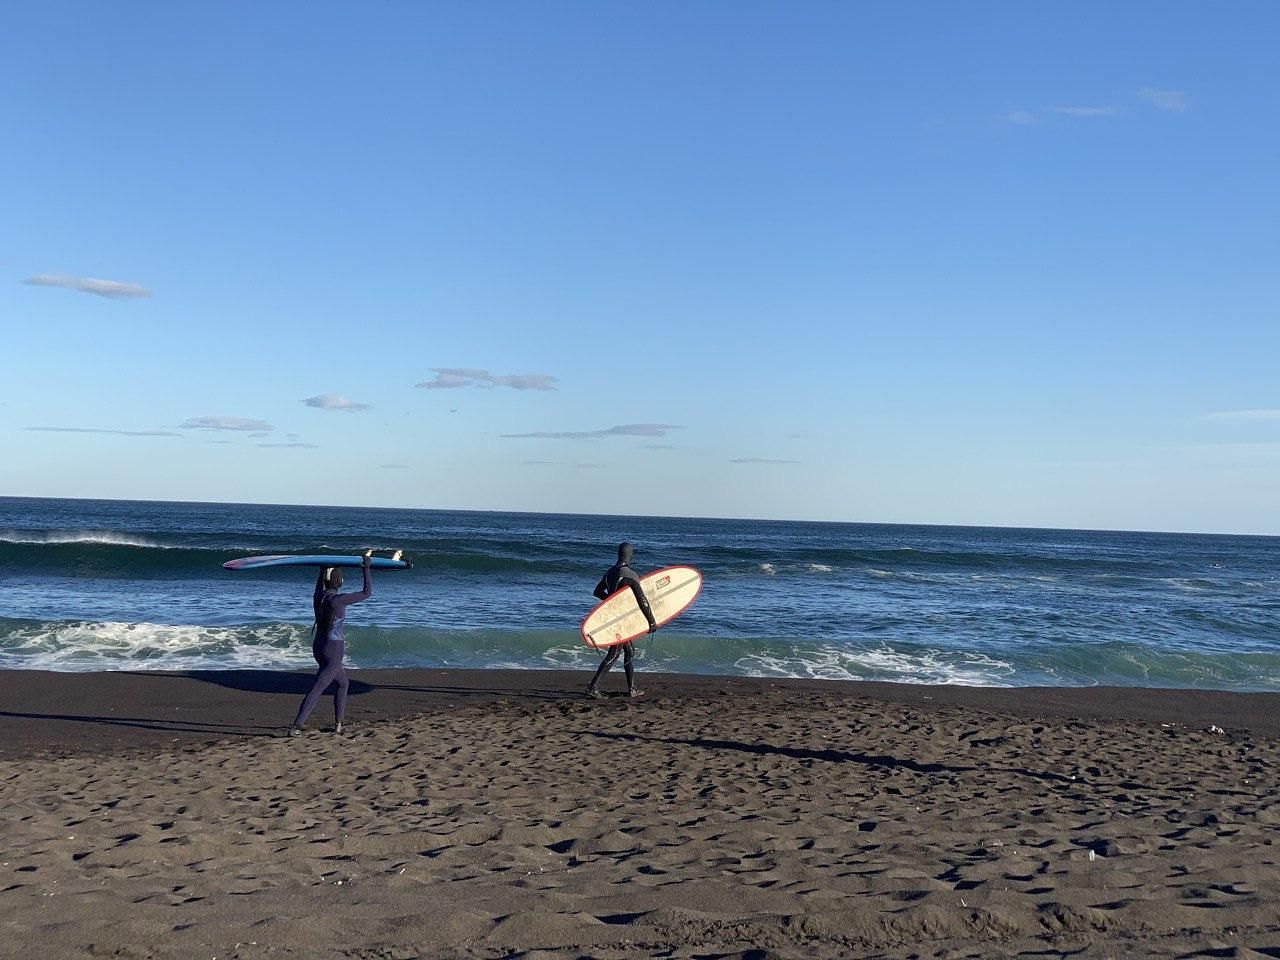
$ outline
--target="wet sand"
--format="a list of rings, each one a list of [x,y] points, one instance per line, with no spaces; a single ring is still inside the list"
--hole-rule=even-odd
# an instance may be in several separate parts
[[[492,671],[372,671],[356,673],[345,736],[329,735],[330,700],[322,701],[304,738],[276,738],[308,683],[306,675],[253,672],[77,675],[0,671],[1,954],[26,957],[328,958],[499,957],[1280,957],[1280,709],[1280,696],[1139,690],[1002,690],[644,675],[645,699],[580,700],[584,674]]]

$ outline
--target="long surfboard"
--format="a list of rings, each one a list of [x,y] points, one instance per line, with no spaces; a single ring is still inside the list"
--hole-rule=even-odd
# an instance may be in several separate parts
[[[222,566],[228,570],[252,570],[276,567],[360,567],[364,559],[358,555],[265,555],[240,558],[225,562]],[[371,558],[371,567],[375,569],[407,569],[412,567],[412,563],[406,560],[375,556]]]
[[[632,641],[648,632],[649,625],[628,584],[597,605],[581,623],[581,634],[585,643],[593,648],[604,648]],[[661,568],[641,577],[640,582],[658,626],[662,626],[689,607],[701,592],[703,575],[695,568],[684,566]]]

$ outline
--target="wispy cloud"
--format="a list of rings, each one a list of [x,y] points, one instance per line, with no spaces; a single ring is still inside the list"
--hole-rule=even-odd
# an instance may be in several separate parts
[[[275,429],[272,425],[262,420],[229,416],[203,416],[190,418],[178,426],[181,429],[217,430],[267,433]]]
[[[217,444],[221,445],[232,444],[236,441],[225,439],[206,439],[201,442],[209,444]]]
[[[283,442],[261,443],[256,445],[262,448],[285,448],[308,449],[318,449],[319,445],[310,443],[291,441],[293,442]]]
[[[1138,91],[1138,96],[1147,101],[1159,109],[1172,112],[1183,112],[1186,108],[1185,96],[1181,91],[1148,87],[1144,87]]]
[[[23,429],[30,431],[44,432],[95,434],[137,437],[179,437],[182,435],[173,431],[151,430],[138,431],[97,428],[45,426],[30,426]]]
[[[380,469],[397,470],[403,470],[410,469],[409,465],[401,463],[389,463],[385,464],[380,464]]]
[[[504,438],[513,439],[589,440],[618,436],[647,437],[664,437],[671,431],[683,429],[681,426],[665,424],[642,423],[617,425],[606,429],[589,431],[540,431],[536,432],[499,435]]]
[[[1280,409],[1245,409],[1210,413],[1202,415],[1198,419],[1205,421],[1230,422],[1280,422]]]
[[[525,374],[495,375],[484,369],[470,368],[432,368],[436,375],[434,379],[416,384],[417,388],[430,389],[455,389],[469,387],[506,387],[517,390],[552,391],[559,379],[551,375],[535,373]]]
[[[137,284],[94,278],[85,278],[51,274],[37,274],[26,279],[24,283],[28,285],[52,287],[88,293],[107,298],[116,299],[147,298],[152,295],[151,291]]]
[[[586,462],[568,462],[557,460],[525,460],[522,465],[529,466],[569,466],[576,469],[599,469],[603,467],[602,464]]]
[[[811,438],[809,433],[802,432],[792,433],[787,435],[787,439],[802,440],[807,440]]]
[[[1018,125],[1032,125],[1036,123],[1037,119],[1034,113],[1026,110],[1016,110],[1007,114],[1007,119],[1011,122]]]
[[[370,409],[370,404],[353,401],[339,394],[329,393],[307,398],[301,401],[305,405],[319,409],[333,411],[358,412]]]
[[[675,445],[667,444],[645,444],[646,449],[669,451],[677,450],[678,449]]]
[[[1119,108],[1112,105],[1105,106],[1066,106],[1053,108],[1055,113],[1082,119],[1088,119],[1115,115],[1119,112]]]
[[[755,457],[733,458],[729,463],[738,464],[772,464],[776,465],[791,464],[798,464],[799,461],[788,459],[779,459]]]

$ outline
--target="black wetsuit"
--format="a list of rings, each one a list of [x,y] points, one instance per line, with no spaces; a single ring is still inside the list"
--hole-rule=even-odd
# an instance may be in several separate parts
[[[625,586],[630,586],[640,608],[650,623],[651,628],[655,626],[649,603],[642,589],[639,576],[625,563],[619,561],[606,572],[593,592],[597,599],[603,600]],[[629,690],[634,689],[634,647],[632,641],[610,647],[588,687],[588,691],[594,691],[598,683],[622,654],[624,658],[624,670]]]
[[[370,567],[363,566],[363,588],[360,592],[343,593],[317,585],[313,595],[313,608],[315,616],[315,632],[313,642],[313,655],[318,664],[318,671],[312,687],[301,704],[293,726],[301,727],[320,698],[330,685],[336,682],[334,698],[335,720],[340,724],[344,715],[349,682],[343,664],[345,649],[344,627],[346,608],[369,597],[372,591]]]

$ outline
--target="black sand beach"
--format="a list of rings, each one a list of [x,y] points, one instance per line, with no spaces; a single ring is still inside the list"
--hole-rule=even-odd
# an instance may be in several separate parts
[[[647,675],[647,698],[582,701],[579,673],[409,670],[357,673],[345,736],[326,733],[328,701],[301,740],[278,738],[308,680],[304,674],[238,672],[189,675],[0,673],[0,803],[6,824],[0,902],[8,955],[30,957],[697,957],[1280,956],[1276,696],[1123,689],[984,689]]]

